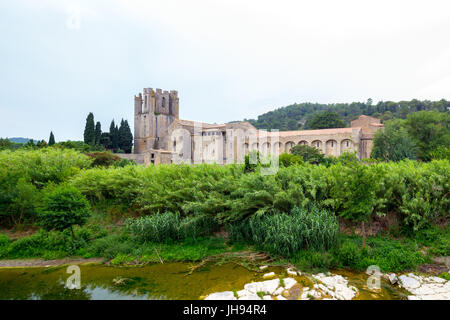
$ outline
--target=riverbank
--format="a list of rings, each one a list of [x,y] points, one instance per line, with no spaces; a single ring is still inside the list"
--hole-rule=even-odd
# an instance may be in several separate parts
[[[0,268],[12,268],[35,267],[51,267],[67,265],[77,265],[96,264],[101,264],[106,260],[102,258],[68,258],[48,260],[37,258],[34,259],[20,259],[0,260]]]
[[[0,266],[40,266],[65,264],[71,261],[77,262],[104,261],[109,265],[122,266],[131,266],[175,262],[191,262],[197,265],[213,261],[235,261],[251,269],[262,263],[287,267],[293,266],[305,272],[321,272],[339,268],[346,268],[351,270],[364,271],[371,265],[379,265],[381,272],[405,272],[418,271],[438,276],[449,272],[448,245],[448,233],[441,229],[431,234],[436,236],[430,241],[431,236],[410,238],[396,238],[389,236],[367,237],[366,247],[362,247],[362,239],[358,236],[339,235],[339,245],[329,250],[300,250],[294,255],[288,258],[264,252],[256,245],[244,242],[237,242],[223,236],[204,237],[161,243],[136,241],[122,229],[111,231],[90,227],[76,228],[75,240],[69,232],[41,231],[13,240],[0,233]]]

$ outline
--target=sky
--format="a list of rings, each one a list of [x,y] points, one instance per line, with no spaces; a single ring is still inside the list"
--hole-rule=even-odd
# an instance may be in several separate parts
[[[352,0],[278,1],[254,0],[103,0],[15,0],[0,2],[0,137],[25,137],[48,140],[50,130],[54,132],[56,140],[82,140],[87,113],[94,112],[95,121],[101,121],[103,131],[108,131],[111,120],[127,119],[133,126],[133,97],[147,87],[178,91],[180,99],[180,118],[213,123],[254,118],[265,112],[294,103],[309,102],[330,103],[364,101],[427,99],[431,100],[450,99],[450,1],[381,0],[375,1]]]

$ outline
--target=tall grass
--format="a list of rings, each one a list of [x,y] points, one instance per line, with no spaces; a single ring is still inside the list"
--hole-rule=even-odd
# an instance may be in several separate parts
[[[232,240],[250,240],[260,248],[273,254],[290,257],[303,249],[326,250],[336,246],[339,228],[337,218],[332,214],[325,210],[313,206],[308,209],[298,207],[294,207],[289,214],[285,213],[268,214],[257,217],[250,218],[246,222],[235,225],[230,228]]]
[[[126,229],[133,235],[135,239],[141,242],[151,242],[160,243],[176,241],[180,241],[189,238],[195,239],[204,236],[209,236],[218,229],[218,224],[212,217],[206,216],[193,216],[182,219],[178,213],[168,212],[164,212],[142,217],[135,219],[128,219],[126,222]]]

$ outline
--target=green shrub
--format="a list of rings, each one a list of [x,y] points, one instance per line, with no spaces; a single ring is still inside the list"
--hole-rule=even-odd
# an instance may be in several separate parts
[[[293,154],[285,153],[283,153],[279,155],[279,164],[284,167],[288,167],[294,165],[299,165],[303,164],[303,161],[301,157]]]
[[[48,230],[63,230],[69,228],[73,231],[73,225],[83,225],[86,221],[90,214],[90,205],[80,191],[73,187],[62,185],[54,188],[50,188],[44,195],[42,205],[39,209],[39,216],[43,227]]]
[[[361,248],[361,237],[344,237],[340,246],[335,247],[330,251],[337,266],[342,267],[348,267],[362,271],[367,269],[371,265],[376,265],[380,267],[381,271],[386,272],[397,272],[405,270],[414,270],[427,260],[414,244],[410,242],[404,243],[400,241],[384,237],[371,237],[367,238],[367,247]]]
[[[345,241],[335,252],[334,258],[338,261],[341,266],[357,267],[362,255],[362,252],[361,247],[354,242],[349,241]]]
[[[295,264],[298,269],[304,271],[312,271],[325,269],[329,269],[335,267],[335,263],[332,256],[327,252],[311,250],[301,250],[292,257],[291,262]]]
[[[111,166],[120,161],[122,161],[120,157],[110,152],[93,152],[89,153],[86,153],[86,155],[93,159],[92,166],[96,167],[98,166],[103,167],[107,167]]]

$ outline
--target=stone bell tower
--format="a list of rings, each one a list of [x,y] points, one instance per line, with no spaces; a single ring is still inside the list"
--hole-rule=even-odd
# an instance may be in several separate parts
[[[178,92],[174,90],[170,91],[163,91],[160,89],[144,88],[143,92],[134,97],[135,110],[134,111],[134,153],[139,154],[151,149],[167,149],[167,147],[161,144],[168,132],[169,127],[175,119],[179,119],[179,103]]]

